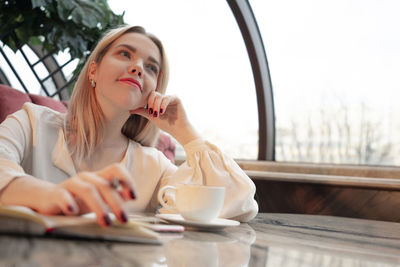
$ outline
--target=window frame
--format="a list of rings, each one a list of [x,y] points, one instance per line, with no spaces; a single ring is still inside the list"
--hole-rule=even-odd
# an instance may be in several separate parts
[[[252,68],[255,85],[258,109],[259,133],[259,141],[258,160],[262,160],[275,161],[275,114],[271,79],[265,48],[257,22],[248,0],[226,0],[231,9],[240,29],[248,54]]]

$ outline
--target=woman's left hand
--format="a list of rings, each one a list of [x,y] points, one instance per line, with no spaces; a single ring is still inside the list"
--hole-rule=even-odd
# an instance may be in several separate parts
[[[170,95],[165,96],[155,91],[152,91],[149,96],[147,105],[147,109],[141,108],[130,111],[131,114],[137,114],[143,116],[149,120],[162,130],[170,134],[182,145],[183,145],[199,137],[199,135],[189,121],[181,101],[178,97]]]

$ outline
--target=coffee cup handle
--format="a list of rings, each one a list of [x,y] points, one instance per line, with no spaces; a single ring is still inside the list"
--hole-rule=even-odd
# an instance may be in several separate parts
[[[176,190],[176,188],[177,187],[168,185],[161,188],[158,193],[158,200],[163,207],[172,212],[177,213],[177,210],[173,207],[169,205],[164,201],[163,196],[166,190]]]

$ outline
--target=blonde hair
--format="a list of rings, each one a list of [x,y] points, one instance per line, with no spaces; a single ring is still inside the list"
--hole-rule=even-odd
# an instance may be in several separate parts
[[[164,95],[168,81],[169,68],[163,45],[159,39],[153,35],[146,32],[144,28],[139,26],[125,26],[125,25],[107,31],[100,40],[86,62],[75,84],[71,98],[66,118],[65,129],[68,144],[72,154],[80,161],[85,158],[90,157],[94,150],[103,141],[104,118],[104,114],[97,100],[95,92],[91,86],[89,80],[89,66],[92,61],[99,64],[115,40],[128,33],[139,33],[144,35],[151,39],[159,49],[161,57],[161,67],[156,90]],[[129,138],[145,146],[154,146],[159,133],[159,129],[142,116],[132,114],[122,127],[121,132]]]

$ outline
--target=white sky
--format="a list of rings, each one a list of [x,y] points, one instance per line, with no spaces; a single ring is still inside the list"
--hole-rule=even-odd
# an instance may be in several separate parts
[[[335,102],[335,97],[350,104],[355,104],[363,101],[376,108],[384,108],[392,105],[395,109],[400,95],[400,81],[398,77],[400,70],[400,31],[398,25],[400,25],[400,1],[394,0],[337,0],[333,1],[321,0],[289,0],[273,1],[251,0],[262,33],[270,65],[279,116],[285,117],[284,113],[290,113],[293,109],[285,110],[284,106],[304,105],[310,108]],[[298,106],[298,110],[304,109]]]
[[[372,149],[378,154],[390,147],[390,157],[384,160],[379,159],[372,164],[400,165],[400,116],[400,81],[399,77],[400,69],[400,0],[304,0],[300,1],[292,0],[273,1],[269,0],[251,0],[263,38],[270,67],[274,92],[276,119],[276,127],[282,133],[277,135],[277,147],[282,143],[281,148],[289,150],[296,146],[292,132],[296,135],[304,147],[308,144],[319,146],[325,142],[321,133],[323,127],[329,124],[333,135],[341,142],[338,128],[344,126],[345,110],[348,109],[349,127],[355,154],[354,158],[348,157],[346,161],[355,163],[357,142],[367,133],[366,125],[373,125],[373,129],[369,131]],[[277,149],[277,161],[291,158],[280,153],[281,149]],[[327,150],[318,160],[325,158],[332,152]],[[302,160],[299,156],[294,155],[291,159],[295,161]],[[365,113],[362,112],[361,104],[365,104]],[[294,130],[292,122],[297,124],[298,128]],[[309,131],[311,125],[314,132],[313,136]],[[367,149],[364,142],[362,149]]]

